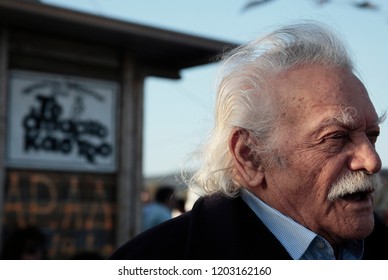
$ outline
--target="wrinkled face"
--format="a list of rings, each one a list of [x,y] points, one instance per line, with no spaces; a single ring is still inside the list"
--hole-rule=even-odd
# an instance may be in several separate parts
[[[379,119],[363,85],[350,71],[341,69],[330,69],[317,65],[297,66],[283,74],[275,80],[277,101],[281,102],[276,141],[277,153],[282,164],[269,167],[265,170],[265,186],[258,196],[274,207],[325,238],[334,245],[348,239],[361,239],[370,234],[374,226],[372,195],[376,183],[370,175],[377,173],[381,168],[381,161],[375,149],[375,144],[379,131]]]

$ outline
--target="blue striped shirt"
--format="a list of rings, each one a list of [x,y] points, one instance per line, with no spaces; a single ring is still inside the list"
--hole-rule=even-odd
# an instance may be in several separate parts
[[[320,260],[336,260],[334,251],[329,243],[322,237],[315,233],[288,217],[268,205],[247,190],[243,190],[241,193],[241,197],[260,219],[264,224],[280,242],[294,260],[307,260],[311,259]],[[341,246],[338,258],[341,259],[352,260],[361,259],[363,254],[363,240],[359,241],[349,241]]]

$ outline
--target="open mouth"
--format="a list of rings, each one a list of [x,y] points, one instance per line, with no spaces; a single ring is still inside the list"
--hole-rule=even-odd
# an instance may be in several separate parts
[[[349,193],[342,196],[341,198],[345,200],[354,201],[361,201],[369,199],[370,196],[373,191],[369,190],[367,191],[362,191],[353,193]]]

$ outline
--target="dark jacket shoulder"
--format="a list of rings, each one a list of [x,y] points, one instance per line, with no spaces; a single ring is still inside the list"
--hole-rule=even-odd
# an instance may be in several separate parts
[[[278,241],[261,222],[248,206],[244,203],[240,197],[234,198],[227,198],[220,195],[200,198],[194,205],[192,210],[178,217],[161,224],[137,236],[125,244],[112,255],[110,259],[290,259],[289,255]]]

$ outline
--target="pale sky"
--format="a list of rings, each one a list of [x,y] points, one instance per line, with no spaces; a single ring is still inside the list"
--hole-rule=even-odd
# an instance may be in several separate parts
[[[378,113],[388,109],[387,79],[388,55],[386,54],[388,39],[388,2],[384,0],[373,0],[379,9],[367,10],[358,8],[351,4],[363,1],[333,0],[324,5],[319,5],[313,0],[273,0],[242,13],[242,8],[249,0],[87,0],[42,0],[42,2],[98,15],[205,37],[239,43],[244,43],[280,24],[300,19],[314,19],[326,23],[337,31],[349,45],[361,78],[367,88]],[[213,86],[217,64],[186,69],[182,72],[181,81],[152,78],[146,79],[145,94],[144,169],[144,176],[157,176],[178,172],[186,157],[207,135],[212,126],[214,95]],[[388,119],[381,127],[381,135],[376,146],[382,159],[384,168],[388,168]]]

